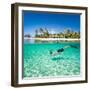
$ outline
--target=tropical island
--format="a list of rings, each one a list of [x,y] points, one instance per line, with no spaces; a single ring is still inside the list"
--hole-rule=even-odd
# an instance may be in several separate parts
[[[80,36],[80,32],[75,32],[69,29],[64,30],[64,32],[56,33],[49,33],[49,30],[46,28],[42,29],[44,28],[39,28],[39,29],[35,31],[35,38],[78,38],[79,40]]]
[[[50,40],[48,39],[53,40],[72,40],[70,41],[74,40],[78,40],[79,42],[80,36],[80,32],[77,32],[70,29],[66,29],[62,31],[64,32],[55,33],[51,33],[49,32],[51,31],[46,28],[40,28],[35,30],[35,35],[32,37],[31,33],[30,35],[29,33],[24,35],[24,39],[29,39],[42,40]]]

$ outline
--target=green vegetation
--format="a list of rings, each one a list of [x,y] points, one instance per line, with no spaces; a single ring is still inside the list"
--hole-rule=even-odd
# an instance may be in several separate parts
[[[25,34],[24,37],[30,38],[31,37],[30,34]]]
[[[42,29],[44,28],[39,28],[39,29],[35,31],[35,37],[38,38],[80,38],[80,32],[75,32],[69,29],[64,30],[64,32],[57,33],[51,34],[47,28]]]
[[[35,38],[75,38],[79,39],[80,37],[80,32],[76,32],[72,30],[68,29],[64,30],[64,31],[59,33],[55,33],[51,34],[47,28],[42,29],[44,28],[38,28],[40,29],[35,30]],[[29,34],[25,34],[24,37],[30,38],[32,36]]]

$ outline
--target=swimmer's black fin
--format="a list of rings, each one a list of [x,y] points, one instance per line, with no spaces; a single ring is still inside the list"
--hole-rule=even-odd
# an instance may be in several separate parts
[[[52,55],[52,50],[50,50],[50,54]]]

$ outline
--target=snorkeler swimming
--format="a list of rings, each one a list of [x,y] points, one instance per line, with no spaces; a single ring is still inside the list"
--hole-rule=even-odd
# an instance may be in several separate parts
[[[70,46],[66,46],[63,48],[58,49],[57,51],[53,53],[54,52],[50,51],[50,54],[54,56],[59,54],[63,52],[66,48],[72,47],[73,48],[78,48],[78,47],[71,45]]]

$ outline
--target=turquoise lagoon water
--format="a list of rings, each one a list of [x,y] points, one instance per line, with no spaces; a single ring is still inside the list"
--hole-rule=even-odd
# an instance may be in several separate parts
[[[24,77],[28,77],[32,78],[33,77],[52,77],[67,76],[80,75],[80,42],[54,42],[48,43],[50,42],[42,42],[40,43],[36,42],[24,41]],[[52,50],[54,52],[59,49],[64,47],[65,46],[70,46],[68,45],[73,45],[79,48],[71,48],[71,47],[64,50],[64,52],[58,55],[54,56],[50,55],[50,50]]]

